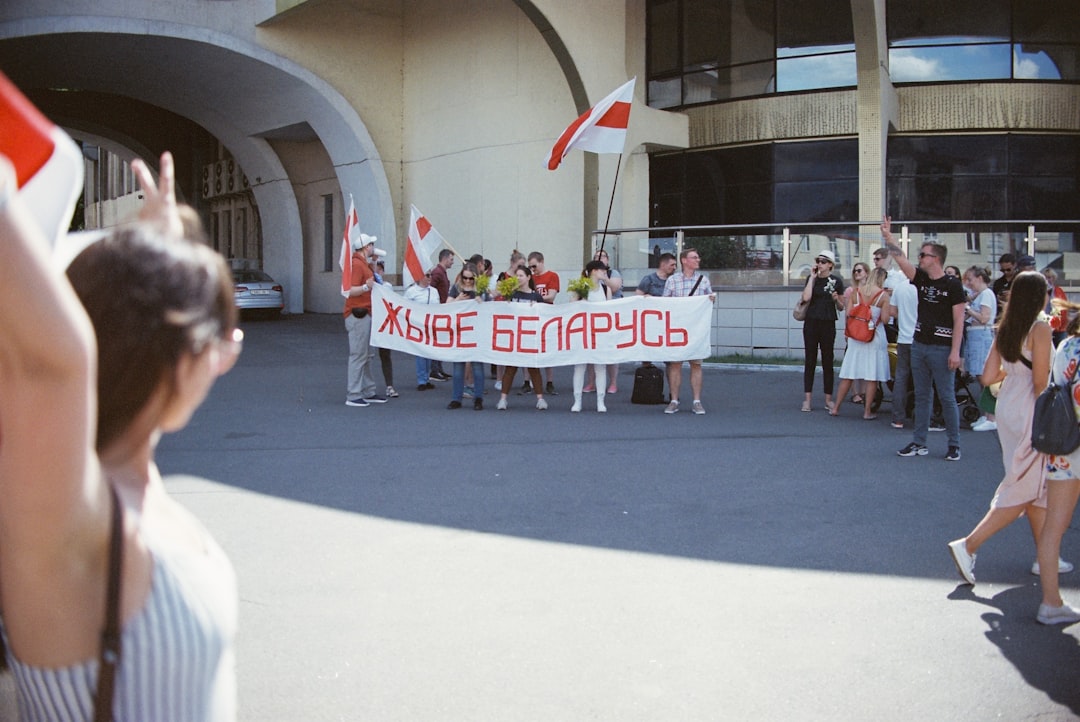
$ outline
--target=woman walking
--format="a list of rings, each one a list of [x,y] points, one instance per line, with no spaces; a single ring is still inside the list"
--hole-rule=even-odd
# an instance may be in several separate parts
[[[972,265],[964,274],[965,285],[974,292],[974,297],[965,307],[965,332],[964,353],[965,371],[973,375],[981,373],[987,358],[993,345],[993,323],[997,315],[997,299],[990,286],[990,275],[987,268]],[[972,424],[972,431],[992,431],[998,429],[993,414],[987,414]]]
[[[998,430],[1005,473],[985,516],[967,536],[950,542],[948,546],[961,577],[969,584],[976,583],[973,571],[977,550],[993,535],[1026,513],[1036,544],[1040,538],[1046,516],[1046,497],[1045,480],[1048,458],[1031,447],[1031,431],[1035,400],[1048,383],[1052,351],[1050,326],[1040,318],[1044,305],[1047,288],[1045,279],[1038,272],[1025,272],[1015,275],[1010,291],[1010,299],[1004,310],[995,341],[983,369],[980,382],[985,386],[1002,381],[997,403]],[[1061,568],[1071,570],[1072,566],[1062,562]]]
[[[812,411],[811,399],[818,354],[820,349],[826,409],[831,409],[833,404],[834,376],[834,349],[836,332],[837,310],[843,307],[844,285],[842,279],[832,273],[835,266],[835,254],[825,249],[818,254],[802,294],[802,301],[809,302],[803,328],[804,352],[804,398],[801,411],[808,412]]]
[[[1080,609],[1065,604],[1060,593],[1059,579],[1060,563],[1054,563],[1059,559],[1061,540],[1071,522],[1080,493],[1080,449],[1066,455],[1049,455],[1047,471],[1045,520],[1038,539],[1036,568],[1039,572],[1042,598],[1036,617],[1041,624],[1070,624],[1080,621]],[[1054,302],[1054,310],[1060,314],[1068,314],[1072,318],[1064,328],[1066,336],[1057,349],[1052,367],[1052,381],[1063,388],[1070,389],[1075,411],[1080,412],[1077,396],[1077,375],[1080,365],[1080,305],[1060,300]]]

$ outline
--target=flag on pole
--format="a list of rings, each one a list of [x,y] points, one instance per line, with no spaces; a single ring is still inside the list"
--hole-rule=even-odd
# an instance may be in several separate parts
[[[7,77],[0,73],[0,153],[8,157],[15,167],[18,192],[49,241],[53,243],[68,230],[76,203],[83,190],[83,163],[81,150],[68,135],[45,117],[16,87]]]
[[[403,273],[404,281],[406,286],[416,282],[420,278],[434,265],[434,254],[446,241],[416,207],[411,205],[410,209],[411,213]]]
[[[342,270],[341,292],[344,297],[348,299],[352,284],[352,259],[354,248],[354,243],[360,239],[360,232],[357,214],[351,194],[349,210],[346,216],[339,265]]]
[[[617,89],[572,123],[566,129],[556,142],[547,160],[548,170],[556,170],[567,153],[575,148],[596,153],[623,153],[636,76],[635,77]]]

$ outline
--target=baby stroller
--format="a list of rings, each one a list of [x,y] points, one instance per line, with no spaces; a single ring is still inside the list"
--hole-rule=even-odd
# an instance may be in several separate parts
[[[971,390],[969,385],[976,380],[972,374],[958,370],[955,372],[954,387],[960,422],[969,426],[981,417],[982,412],[978,405],[978,399]],[[887,386],[890,392],[894,392],[894,382],[897,360],[897,348],[896,343],[892,342],[888,344],[891,378],[884,384],[878,383],[878,392],[872,405],[875,413],[883,400],[883,386]],[[906,418],[913,418],[915,401],[913,382],[909,376],[905,410]],[[932,422],[941,422],[943,418],[940,401],[935,388],[932,416]]]

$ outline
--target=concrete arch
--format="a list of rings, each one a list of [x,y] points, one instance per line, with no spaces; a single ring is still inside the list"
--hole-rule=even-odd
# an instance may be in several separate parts
[[[304,243],[301,213],[289,176],[268,138],[319,140],[329,157],[337,182],[369,210],[366,229],[379,235],[391,248],[397,243],[391,189],[373,140],[355,109],[329,84],[297,64],[241,38],[206,28],[172,22],[119,17],[108,14],[121,8],[119,3],[100,3],[94,16],[45,16],[0,22],[0,65],[17,84],[32,88],[75,88],[135,98],[170,111],[199,124],[226,146],[251,180],[264,234],[264,259],[267,269],[287,285],[287,311],[304,311]]]

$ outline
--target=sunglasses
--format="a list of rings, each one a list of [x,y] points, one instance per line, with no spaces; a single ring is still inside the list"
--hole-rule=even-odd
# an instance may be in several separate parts
[[[818,263],[824,263],[833,264],[831,263],[833,262],[826,258],[817,258],[816,261]]]
[[[529,265],[528,267],[532,270],[535,270],[539,267],[536,265]]]
[[[853,275],[856,274],[860,274],[865,273],[865,269],[857,268],[852,271]]]
[[[926,257],[936,257],[936,254],[932,253],[925,252],[921,252],[917,255],[920,259]]]
[[[476,276],[470,275],[464,275],[463,274],[462,279],[467,281],[470,280],[474,280]]]

